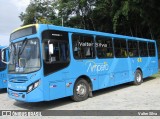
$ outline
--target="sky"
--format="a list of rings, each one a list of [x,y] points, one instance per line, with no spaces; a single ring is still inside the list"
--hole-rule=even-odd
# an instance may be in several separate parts
[[[12,31],[17,28],[21,26],[22,24],[21,20],[20,20],[19,16],[21,12],[25,12],[26,7],[29,5],[30,1],[31,0],[0,0],[0,45],[3,46],[8,46],[9,44],[9,38]]]

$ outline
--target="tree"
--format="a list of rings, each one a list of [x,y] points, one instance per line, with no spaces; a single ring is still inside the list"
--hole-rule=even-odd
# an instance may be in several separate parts
[[[158,1],[154,0],[147,0],[149,1],[141,0],[87,0],[31,0],[31,1],[25,12],[20,13],[20,18],[23,22],[23,25],[34,23],[46,23],[58,25],[62,25],[70,27],[82,28],[84,29],[100,31],[120,34],[132,36],[148,38],[157,39],[160,37],[160,27],[159,22],[160,18],[159,16],[160,8],[160,4]]]
[[[79,25],[74,24],[76,25],[76,27],[80,28],[89,29],[93,29],[94,31],[94,28],[95,30],[92,16],[92,12],[94,8],[95,0],[57,0],[56,4],[57,8],[57,9],[59,12],[59,17],[62,17],[67,25],[71,25],[72,27],[73,23],[70,23],[75,21],[80,23],[79,24]]]
[[[31,0],[31,1],[25,12],[20,13],[20,18],[24,25],[35,23],[45,23],[58,25],[62,25],[70,27],[81,28],[85,29],[92,30],[107,32],[120,34],[132,36],[152,39],[156,39],[158,44],[160,45],[160,25],[159,23],[160,19],[159,15],[160,11],[160,2],[156,0],[147,0],[149,1],[143,0]]]
[[[40,23],[55,24],[59,25],[60,23],[60,19],[56,16],[55,9],[52,4],[53,4],[54,0],[31,0],[30,4],[29,5],[26,9],[25,13],[23,12],[19,15],[21,16],[19,16],[24,25],[35,23]]]

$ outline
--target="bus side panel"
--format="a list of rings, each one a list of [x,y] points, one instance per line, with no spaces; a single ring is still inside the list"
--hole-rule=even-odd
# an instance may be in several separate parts
[[[6,70],[1,72],[0,73],[0,90],[2,88],[6,88],[7,86],[7,74],[6,76],[7,72]]]
[[[50,99],[56,99],[61,98],[65,96],[65,82],[64,81],[60,81],[58,82],[51,82],[49,83],[50,91],[49,95],[50,93]]]
[[[110,58],[106,59],[104,60],[105,59],[98,60],[100,61],[96,63],[100,65],[97,67],[100,67],[96,70],[98,70],[97,74],[98,72],[98,85],[99,89],[100,89],[112,86],[114,85],[114,80],[113,75],[112,71],[113,73],[112,67],[114,58]]]
[[[151,57],[150,58],[150,62],[148,67],[150,75],[152,75],[158,72],[158,54],[156,42],[155,43],[155,56]]]
[[[3,88],[7,88],[7,74],[8,70],[7,65],[2,62],[1,59],[1,54],[2,52],[1,51],[2,47],[0,47],[0,69],[1,67],[0,74],[0,89]],[[8,50],[5,49],[4,52],[5,50],[5,61],[8,61]],[[3,48],[4,48],[4,47],[3,46]]]
[[[149,64],[147,68],[148,68],[148,75],[150,76],[158,72],[158,58],[156,57],[150,57],[149,60]]]
[[[114,79],[110,79],[109,74],[104,74],[106,75],[99,75],[99,79],[98,77],[99,81],[99,89],[105,88],[111,86],[115,85],[114,84]],[[112,80],[112,81],[111,82],[111,80]]]
[[[88,77],[92,84],[92,90],[96,90],[99,89],[98,86],[98,72],[99,68],[98,67],[94,67],[97,63],[95,59],[93,60],[87,60],[89,59],[83,60],[74,60],[73,58],[72,63],[70,66],[72,69],[69,70],[71,71],[75,71],[73,72],[75,73],[71,72],[72,78],[76,81],[79,77],[83,76],[81,77],[85,76]]]
[[[128,60],[129,70],[129,81],[134,81],[135,73],[135,72],[137,68],[138,63],[137,60],[139,58],[134,58],[130,57]]]
[[[121,84],[127,82],[129,78],[129,67],[127,61],[128,63],[128,59],[126,58],[115,58],[112,66],[113,67],[112,71],[113,69],[115,81],[115,85]]]
[[[138,67],[142,70],[143,76],[143,78],[145,78],[151,75],[149,74],[151,73],[150,70],[151,63],[150,65],[151,58],[149,57],[141,57],[137,59],[138,61]]]
[[[74,79],[66,79],[65,84],[65,89],[66,87],[65,91],[66,90],[65,94],[67,95],[65,96],[69,96],[73,95],[73,90],[74,84],[73,86],[74,82]]]
[[[58,72],[54,72],[54,73],[44,77],[44,81],[45,79],[48,83],[49,84],[45,84],[48,86],[49,90],[48,97],[49,95],[49,100],[52,100],[65,97],[65,96],[69,96],[69,94],[73,94],[71,92],[72,89],[73,91],[73,82],[72,77],[71,79],[69,74],[71,73],[68,70],[68,68],[65,68]],[[71,85],[69,86],[67,87],[67,83],[67,82]],[[66,90],[66,87],[68,88]]]
[[[156,74],[158,71],[158,56],[157,45],[155,41],[155,56],[149,58],[151,58],[149,65],[150,75]]]

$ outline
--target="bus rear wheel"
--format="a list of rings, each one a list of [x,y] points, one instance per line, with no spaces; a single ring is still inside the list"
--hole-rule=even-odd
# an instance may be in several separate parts
[[[143,82],[142,73],[140,70],[136,70],[135,74],[134,83],[135,85],[139,85]]]
[[[77,102],[82,101],[87,99],[89,95],[89,85],[87,81],[81,78],[81,79],[78,80],[75,84],[73,91],[73,96],[71,97],[73,100]]]

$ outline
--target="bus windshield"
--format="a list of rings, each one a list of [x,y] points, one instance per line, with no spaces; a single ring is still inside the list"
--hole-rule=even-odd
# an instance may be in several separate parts
[[[11,47],[10,59],[9,68],[9,73],[30,73],[36,71],[40,69],[40,58],[39,47],[39,43],[38,39],[33,39],[27,40],[29,39],[24,39],[24,40],[20,42],[12,43],[10,47]]]
[[[1,57],[2,59],[1,52],[1,48],[0,50],[0,71],[1,71],[5,70],[6,66],[6,64],[4,64],[1,60],[2,60]],[[3,54],[5,55],[5,53]],[[7,56],[5,56],[5,57],[6,57]]]

